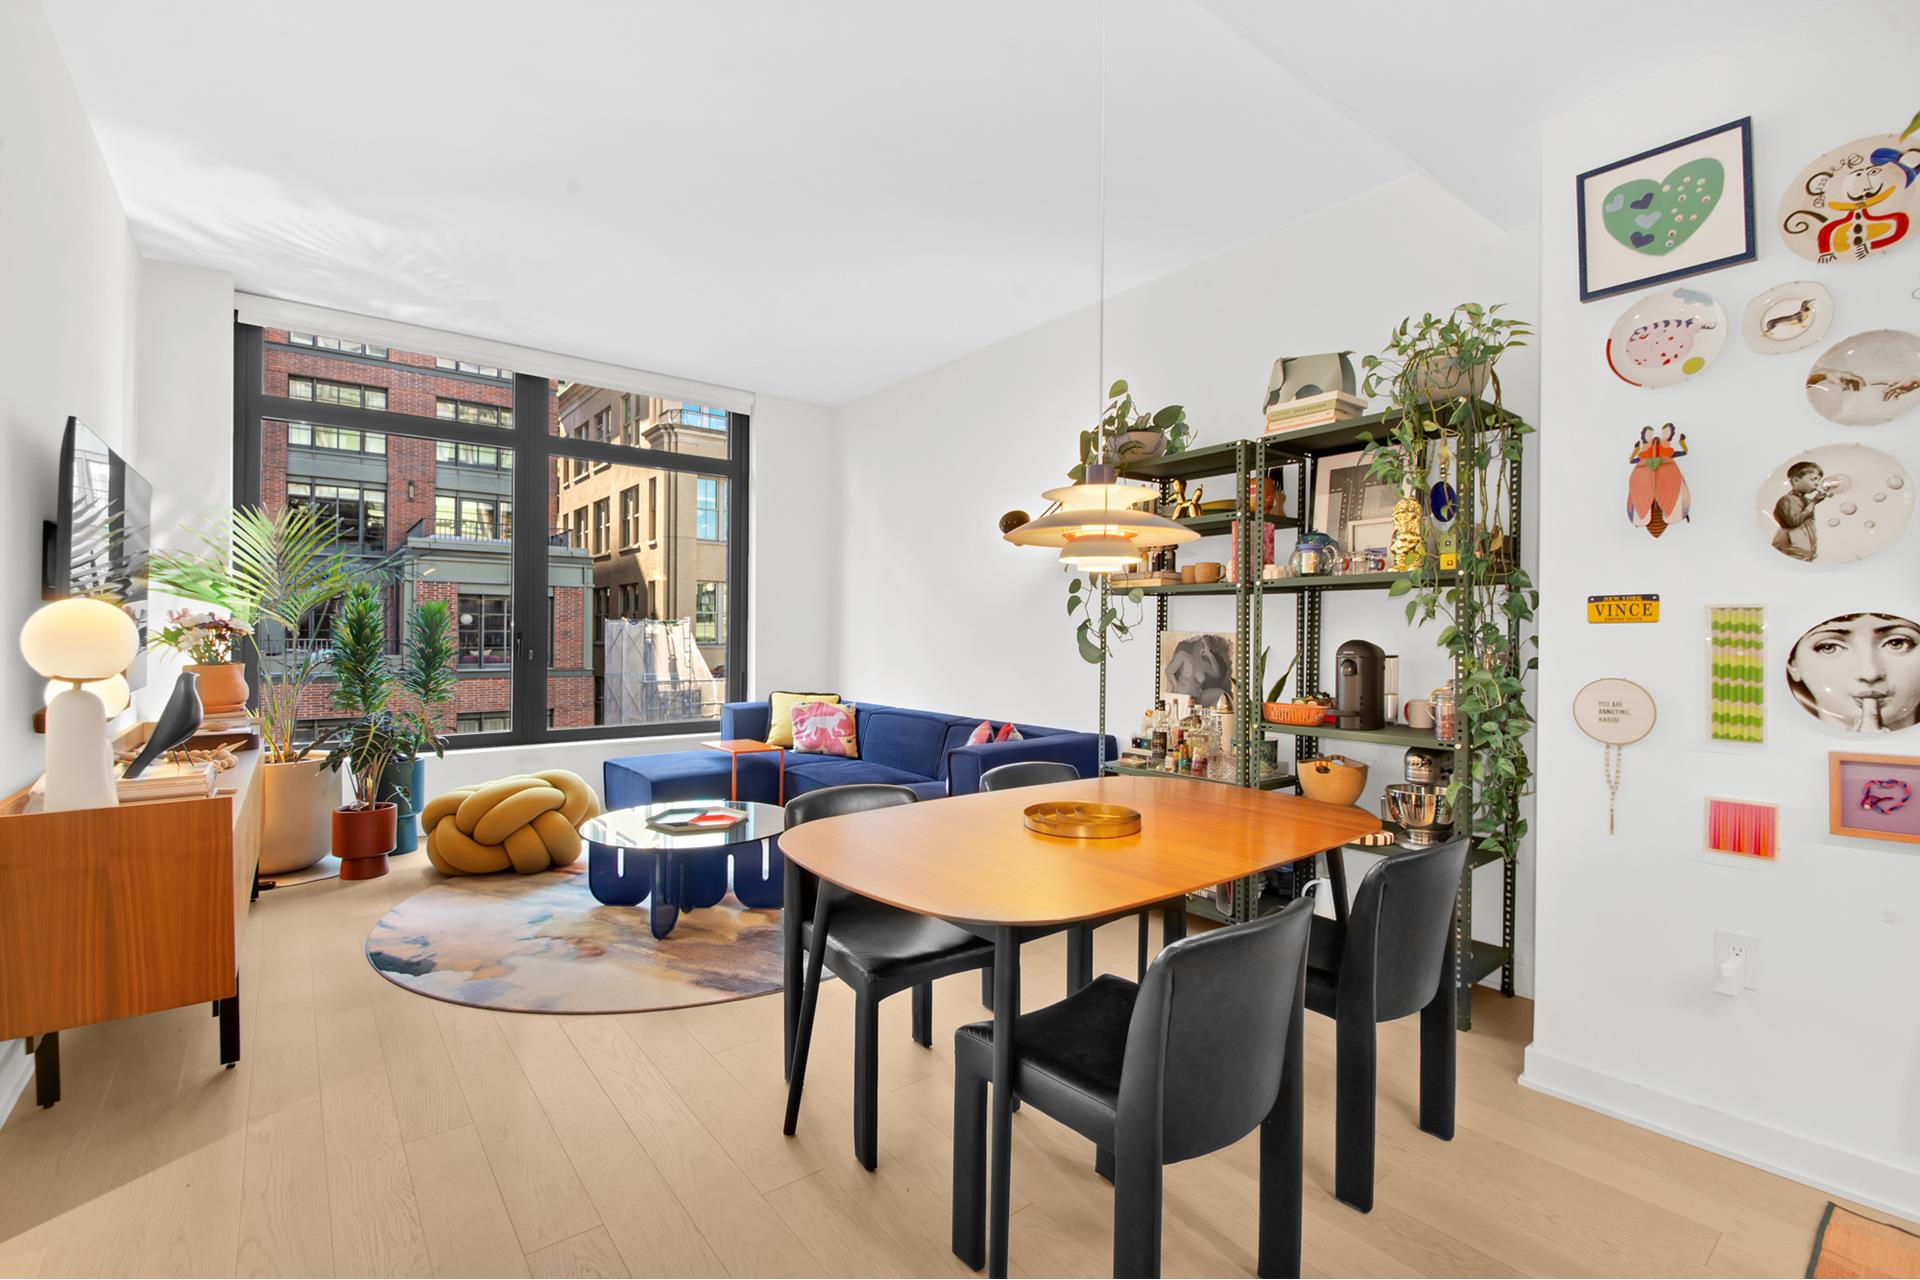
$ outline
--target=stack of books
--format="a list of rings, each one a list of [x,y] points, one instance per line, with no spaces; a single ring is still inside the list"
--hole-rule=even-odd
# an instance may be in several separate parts
[[[1367,405],[1366,399],[1336,391],[1274,404],[1267,408],[1265,433],[1271,435],[1348,420],[1364,416]]]
[[[217,767],[211,762],[196,764],[174,764],[165,760],[154,764],[138,778],[117,778],[116,784],[119,800],[123,803],[168,799],[212,797],[216,791]]]

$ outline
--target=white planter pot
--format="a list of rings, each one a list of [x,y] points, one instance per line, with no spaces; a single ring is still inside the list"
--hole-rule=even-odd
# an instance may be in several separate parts
[[[260,765],[264,812],[259,869],[263,876],[289,873],[309,867],[331,851],[333,810],[341,804],[341,775],[326,769],[318,758],[289,763]]]

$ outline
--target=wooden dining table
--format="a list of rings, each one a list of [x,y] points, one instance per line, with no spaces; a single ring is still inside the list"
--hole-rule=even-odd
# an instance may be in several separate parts
[[[1194,779],[1128,775],[959,796],[818,820],[786,830],[780,843],[788,862],[842,889],[915,913],[945,919],[992,941],[995,947],[988,1257],[984,1260],[992,1276],[1006,1275],[1015,1022],[1019,1009],[1021,943],[1069,924],[1102,921],[1148,910],[1196,891],[1333,851],[1381,826],[1380,820],[1360,809]],[[1030,804],[1074,799],[1125,806],[1141,813],[1140,832],[1109,839],[1052,837],[1027,829],[1022,813]],[[971,1245],[956,1233],[955,1253],[974,1270],[983,1264]]]

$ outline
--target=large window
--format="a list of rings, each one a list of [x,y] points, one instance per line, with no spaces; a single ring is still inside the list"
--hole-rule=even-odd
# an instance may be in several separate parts
[[[725,700],[745,695],[743,614],[747,592],[727,590],[743,571],[742,515],[736,514],[734,486],[744,483],[748,419],[721,410],[619,388],[601,388],[337,335],[236,326],[236,358],[250,374],[236,409],[239,502],[322,510],[342,548],[385,581],[391,647],[401,643],[410,611],[425,601],[444,601],[455,615],[456,695],[440,721],[457,745],[672,732],[711,725]],[[323,613],[273,651],[284,661],[299,648],[325,649],[331,618]],[[328,715],[331,679],[324,669],[309,695],[316,722]]]

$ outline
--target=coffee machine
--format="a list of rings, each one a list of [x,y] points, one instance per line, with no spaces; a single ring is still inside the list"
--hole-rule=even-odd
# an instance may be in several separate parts
[[[1335,711],[1339,728],[1358,730],[1377,730],[1385,725],[1385,653],[1380,647],[1364,640],[1349,640],[1338,647],[1335,655],[1336,689]]]

